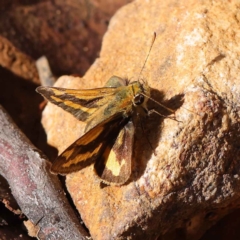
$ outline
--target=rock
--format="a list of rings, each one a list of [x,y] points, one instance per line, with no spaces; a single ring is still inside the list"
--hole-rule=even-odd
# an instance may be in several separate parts
[[[168,239],[180,232],[188,239],[199,239],[205,231],[219,219],[236,207],[239,200],[240,175],[240,130],[239,117],[240,109],[238,101],[240,92],[239,61],[240,16],[237,1],[225,3],[221,1],[160,1],[136,1],[124,7],[112,18],[108,31],[105,35],[100,56],[88,71],[83,79],[65,76],[58,81],[57,86],[68,88],[91,88],[102,87],[111,76],[127,77],[131,80],[144,79],[154,90],[152,96],[158,101],[176,110],[175,115],[177,121],[152,114],[144,123],[149,140],[157,156],[155,156],[141,127],[136,127],[134,154],[134,165],[131,180],[123,186],[103,186],[94,173],[92,165],[78,172],[67,175],[66,182],[68,190],[83,220],[94,239],[155,239],[159,236]],[[55,146],[61,151],[83,134],[83,124],[62,110],[49,104],[44,112],[43,123],[48,135],[49,143]],[[140,77],[139,75],[150,46],[153,32],[157,32],[157,37],[145,67]],[[162,111],[159,105],[149,102],[158,111]]]
[[[24,79],[29,80],[35,83],[39,84],[39,79],[37,71],[34,60],[30,57],[22,52],[18,49],[9,41],[5,38],[0,35],[0,65],[5,68],[11,70],[14,74],[23,78]]]

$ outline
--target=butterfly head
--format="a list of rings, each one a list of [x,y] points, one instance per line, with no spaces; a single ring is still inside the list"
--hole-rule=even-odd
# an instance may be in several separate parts
[[[143,84],[138,81],[131,83],[132,87],[133,93],[133,96],[132,101],[133,105],[138,111],[139,112],[143,112],[139,110],[144,110],[142,111],[146,114],[148,112],[147,107],[148,96],[150,96],[150,87],[145,83],[143,83]]]
[[[140,77],[142,73],[148,59],[152,48],[156,38],[156,33],[154,32],[153,38],[150,47],[149,51],[142,67],[138,77],[138,81],[132,83],[133,87],[134,97],[132,101],[134,106],[138,109],[140,109],[141,111],[137,111],[139,112],[143,112],[142,111],[146,114],[148,111],[146,104],[148,100],[150,97],[150,88],[146,82],[142,80],[140,83]]]

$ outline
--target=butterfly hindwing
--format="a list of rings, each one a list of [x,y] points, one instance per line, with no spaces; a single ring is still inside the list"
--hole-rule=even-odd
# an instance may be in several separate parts
[[[113,146],[109,145],[105,148],[104,152],[99,157],[94,166],[96,174],[106,183],[110,184],[110,183],[118,185],[124,184],[129,178],[131,174],[132,168],[132,157],[133,147],[134,129],[133,122],[129,121],[121,130],[118,135],[117,139],[114,141]]]

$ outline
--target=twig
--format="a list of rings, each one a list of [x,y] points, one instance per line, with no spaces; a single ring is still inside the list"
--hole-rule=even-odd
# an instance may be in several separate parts
[[[56,176],[49,173],[49,168],[50,164],[37,148],[34,147],[22,132],[17,127],[2,107],[0,105],[0,174],[4,176],[10,185],[12,192],[22,211],[34,224],[38,224],[40,230],[38,234],[39,239],[84,239],[87,235],[84,229],[83,229],[73,211],[68,203],[60,184],[59,180]]]

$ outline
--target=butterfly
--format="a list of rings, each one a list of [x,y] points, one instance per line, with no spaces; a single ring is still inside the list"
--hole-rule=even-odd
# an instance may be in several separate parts
[[[74,142],[52,162],[51,172],[63,175],[81,170],[90,164],[94,164],[94,169],[96,173],[104,183],[118,185],[122,185],[127,182],[131,175],[132,169],[132,161],[135,127],[133,121],[133,116],[144,116],[148,115],[147,102],[150,97],[150,88],[147,83],[138,81],[130,82],[114,75],[103,88],[88,89],[82,90],[40,86],[35,90],[49,101],[73,115],[78,120],[86,122],[85,134]],[[155,39],[154,37],[151,48]]]

